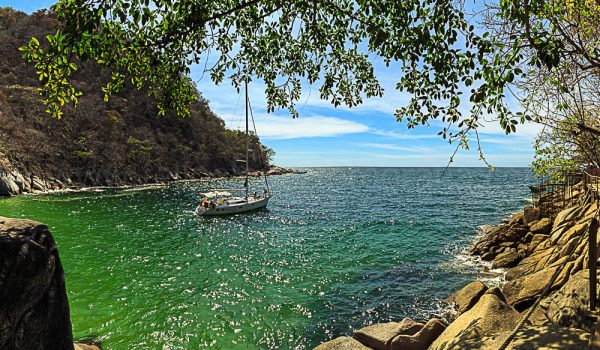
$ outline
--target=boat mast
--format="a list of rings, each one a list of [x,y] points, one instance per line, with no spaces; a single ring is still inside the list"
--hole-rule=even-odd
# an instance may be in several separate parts
[[[264,160],[262,151],[258,151],[259,157],[259,159],[261,163],[262,174],[264,177],[265,183],[264,194],[268,196],[270,192],[267,177],[267,173]],[[248,104],[250,116],[252,118],[253,128],[254,132],[257,137],[257,141],[258,139],[258,135],[252,109],[249,99],[248,100]]]
[[[245,114],[245,124],[246,130],[245,128],[246,136],[246,148],[245,161],[246,165],[245,172],[245,195],[247,200],[248,198],[248,190],[249,184],[248,180],[249,180],[248,174],[249,170],[249,162],[248,164],[249,158],[249,135],[248,112],[248,103],[249,105],[248,96],[248,84],[246,80],[245,85],[245,99],[246,103]]]

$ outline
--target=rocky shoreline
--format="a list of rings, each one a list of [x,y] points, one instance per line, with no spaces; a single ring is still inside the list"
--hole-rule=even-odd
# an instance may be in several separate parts
[[[446,301],[453,314],[416,322],[409,318],[397,321],[371,325],[354,331],[352,336],[342,336],[318,345],[314,350],[435,350],[458,349],[497,349],[515,332],[506,349],[586,349],[590,338],[589,319],[589,284],[587,228],[598,214],[598,202],[585,195],[581,185],[571,187],[572,205],[559,212],[555,217],[544,217],[539,208],[527,207],[499,225],[483,227],[483,233],[469,250],[470,255],[491,263],[492,269],[505,269],[505,280],[500,287],[489,287],[480,281],[473,281],[449,297]],[[524,317],[528,317],[527,322],[519,324]],[[547,285],[549,293],[544,294]]]
[[[96,189],[117,188],[127,188],[137,186],[159,186],[164,185],[170,182],[209,179],[214,179],[236,177],[240,177],[240,175],[219,172],[215,173],[181,174],[172,174],[167,178],[133,179],[109,186],[90,186],[76,183],[69,179],[64,182],[54,178],[45,178],[34,175],[24,175],[15,170],[11,171],[4,171],[0,168],[0,197],[12,196],[26,194],[44,194],[56,192],[73,191],[83,191]],[[307,171],[285,168],[272,165],[266,173],[267,176],[275,176],[289,174],[303,174]],[[253,177],[259,177],[264,174],[259,171],[255,171],[248,174]]]

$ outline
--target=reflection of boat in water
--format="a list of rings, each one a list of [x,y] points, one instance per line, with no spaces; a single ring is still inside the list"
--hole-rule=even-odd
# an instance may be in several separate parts
[[[245,176],[244,189],[240,190],[211,190],[210,192],[204,193],[202,198],[195,211],[196,214],[202,216],[209,216],[233,214],[246,212],[263,208],[267,206],[270,196],[266,174],[262,173],[265,178],[265,187],[262,195],[258,195],[256,192],[252,195],[248,194],[249,178],[249,168],[248,159],[249,145],[248,116],[249,104],[247,83],[246,85],[246,110],[245,114],[246,120],[246,149],[245,168]],[[230,191],[245,191],[245,196],[233,196]],[[253,124],[254,120],[252,116]],[[261,156],[261,162],[263,161]]]

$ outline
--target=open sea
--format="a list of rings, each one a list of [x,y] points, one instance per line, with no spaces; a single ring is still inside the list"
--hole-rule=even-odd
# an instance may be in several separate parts
[[[533,178],[528,168],[451,168],[442,176],[443,168],[308,168],[306,174],[269,177],[273,197],[267,210],[226,217],[198,218],[194,214],[197,192],[217,188],[240,188],[243,180],[231,179],[178,182],[161,186],[16,197],[0,200],[0,215],[35,219],[49,225],[57,242],[65,273],[75,339],[90,336],[101,338],[105,349],[310,349],[321,342],[369,324],[409,317],[420,319],[443,314],[443,299],[470,281],[481,277],[493,284],[496,274],[480,274],[482,264],[467,257],[463,252],[475,238],[478,226],[496,223],[526,205]],[[260,179],[253,179],[253,185],[260,191]]]

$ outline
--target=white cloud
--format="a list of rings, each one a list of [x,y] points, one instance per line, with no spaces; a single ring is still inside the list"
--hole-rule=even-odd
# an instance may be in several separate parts
[[[533,140],[539,133],[543,129],[543,125],[537,123],[531,122],[516,125],[516,133],[506,135],[504,129],[501,127],[499,122],[495,120],[490,120],[486,121],[483,121],[481,126],[478,130],[480,134],[484,134],[505,135],[507,138],[512,137],[520,137]]]
[[[422,153],[426,153],[433,152],[433,149],[428,147],[408,146],[401,146],[393,144],[383,143],[355,143],[355,145],[362,147],[379,149],[396,151],[411,152]]]
[[[317,137],[332,137],[350,134],[369,132],[369,126],[352,121],[339,118],[318,116],[296,118],[277,116],[273,115],[261,114],[255,116],[257,133],[261,138],[272,139],[287,139]],[[232,115],[223,115],[227,128],[238,129],[245,127],[240,122],[240,117]]]
[[[375,135],[382,136],[399,139],[413,140],[416,139],[441,139],[441,136],[437,135],[437,130],[431,128],[432,134],[412,134],[402,133],[394,131],[383,130],[377,129],[371,129],[370,132]]]

